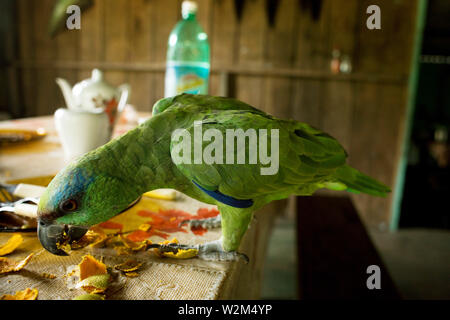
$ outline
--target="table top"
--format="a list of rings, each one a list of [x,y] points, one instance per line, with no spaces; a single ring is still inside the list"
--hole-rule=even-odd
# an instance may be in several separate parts
[[[71,299],[85,292],[80,289],[68,289],[67,273],[80,262],[83,255],[90,254],[111,266],[133,259],[143,263],[137,277],[122,279],[124,283],[120,290],[108,296],[107,299],[219,299],[258,298],[260,282],[267,241],[273,214],[262,214],[254,223],[244,238],[241,250],[250,257],[250,263],[236,262],[216,262],[204,261],[197,258],[184,260],[159,257],[148,251],[122,255],[111,248],[86,248],[72,252],[68,257],[54,256],[43,249],[34,233],[29,234],[23,233],[24,242],[18,249],[5,257],[18,260],[33,252],[34,256],[26,267],[21,271],[0,276],[0,295],[9,294],[28,288],[36,288],[39,292],[38,299]],[[215,210],[214,206],[201,203],[178,192],[176,201],[172,201],[143,197],[137,205],[100,226],[106,233],[116,231],[120,227],[122,232],[135,231],[126,234],[135,236],[135,241],[141,241],[146,237],[155,243],[176,238],[182,243],[191,244],[200,243],[221,238],[220,229],[206,230],[194,230],[186,226],[174,229],[166,228],[160,225],[147,234],[137,231],[140,225],[144,223],[152,224],[159,219],[175,220],[186,214],[193,216],[200,210]],[[0,148],[0,182],[17,181],[30,182],[39,181],[39,177],[49,177],[56,173],[66,165],[58,135],[54,128],[52,116],[0,121],[0,128],[11,128],[30,129],[45,128],[48,134],[44,139]],[[119,135],[136,126],[138,120],[131,122],[118,121],[114,135]],[[0,233],[0,246],[5,243],[12,234]],[[261,211],[280,211],[276,204]],[[148,118],[150,114],[139,114],[139,119]],[[56,276],[52,279],[46,278],[48,274]]]
[[[63,152],[59,138],[55,128],[53,116],[45,116],[41,117],[26,118],[3,121],[0,121],[0,129],[26,129],[35,130],[43,127],[47,131],[47,136],[42,140],[31,141],[26,143],[8,146],[0,149],[0,181],[11,180],[34,177],[54,175],[66,165]],[[120,120],[116,126],[113,135],[115,137],[135,127],[139,122],[149,118],[151,113],[139,113],[137,117],[128,121]]]

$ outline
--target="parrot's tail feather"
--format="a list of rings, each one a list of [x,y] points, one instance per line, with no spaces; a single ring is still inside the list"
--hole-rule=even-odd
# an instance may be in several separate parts
[[[334,175],[339,181],[347,186],[347,191],[355,193],[360,193],[360,192],[375,196],[384,197],[391,191],[388,187],[379,182],[372,178],[349,166],[345,165],[336,170]]]

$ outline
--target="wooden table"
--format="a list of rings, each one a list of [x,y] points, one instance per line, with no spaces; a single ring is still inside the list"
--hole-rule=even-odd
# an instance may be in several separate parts
[[[259,297],[263,267],[268,239],[275,214],[281,211],[280,203],[275,202],[265,208],[258,213],[244,239],[240,250],[249,256],[251,263],[235,262],[210,262],[197,259],[181,260],[157,257],[147,252],[135,256],[145,264],[139,277],[127,279],[127,283],[123,289],[113,295],[110,299],[255,299]],[[40,299],[70,299],[82,292],[67,289],[67,284],[64,276],[67,272],[69,266],[76,265],[84,254],[88,253],[104,258],[105,263],[113,264],[131,258],[126,256],[119,256],[113,250],[101,249],[88,249],[75,252],[68,257],[56,257],[45,251],[41,246],[35,234],[23,234],[25,240],[19,250],[7,256],[12,259],[19,259],[32,252],[36,253],[25,269],[19,272],[0,277],[0,294],[10,294],[28,287],[38,288]],[[42,140],[0,149],[0,181],[5,182],[13,180],[27,181],[31,178],[56,174],[65,164],[62,150],[57,133],[54,128],[52,116],[0,122],[0,128],[19,128],[30,129],[45,128],[49,134]],[[200,207],[212,207],[181,195],[179,201],[173,201],[148,199],[113,220],[125,223],[129,217],[137,217],[138,210],[176,209],[193,213]],[[183,243],[197,243],[220,238],[220,230],[211,230],[202,235],[196,235],[187,229],[182,232],[169,233],[170,238],[176,237]],[[138,123],[119,123],[114,134],[120,134],[134,127]],[[0,244],[5,243],[11,234],[0,234]],[[45,279],[43,272],[56,275],[56,279]],[[154,242],[165,240],[157,235],[150,238]],[[140,117],[148,117],[148,114],[140,114]]]
[[[325,196],[297,197],[297,218],[299,273],[299,291],[301,299],[399,299],[400,296],[388,271],[365,229],[351,200],[347,197]],[[366,281],[374,272],[367,273],[367,268],[372,265],[380,267],[380,289],[368,289]]]

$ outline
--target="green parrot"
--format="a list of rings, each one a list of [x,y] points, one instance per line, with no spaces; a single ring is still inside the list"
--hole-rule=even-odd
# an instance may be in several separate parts
[[[304,123],[276,118],[236,99],[203,95],[184,94],[159,100],[153,107],[153,116],[141,125],[78,159],[59,172],[49,185],[40,199],[38,207],[38,237],[44,248],[57,255],[67,254],[57,246],[64,240],[75,241],[81,238],[89,227],[107,220],[124,211],[145,192],[160,188],[173,188],[201,202],[218,205],[222,235],[220,240],[193,246],[171,244],[170,250],[196,248],[201,258],[213,260],[234,260],[246,256],[238,252],[241,240],[249,226],[255,211],[272,201],[285,198],[291,195],[311,195],[317,190],[323,188],[348,191],[384,197],[389,192],[389,188],[346,164],[347,154],[338,141],[329,135]],[[244,133],[244,143],[248,137],[249,143],[229,149],[229,144],[239,140],[239,135],[228,137],[233,132]],[[263,169],[268,169],[267,150],[271,150],[274,171],[264,173]],[[258,143],[251,143],[250,131],[260,132],[259,138],[260,150],[256,150]],[[211,159],[196,159],[199,150],[210,151]],[[261,161],[249,161],[253,157],[251,152],[260,154]],[[244,151],[247,158],[239,158],[239,153]],[[205,132],[204,136],[198,135],[199,127]],[[214,143],[226,141],[226,147]],[[266,141],[266,151],[261,143]],[[228,138],[219,139],[221,135]]]

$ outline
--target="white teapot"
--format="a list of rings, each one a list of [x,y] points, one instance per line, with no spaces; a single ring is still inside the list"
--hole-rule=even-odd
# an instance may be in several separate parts
[[[117,113],[122,112],[128,99],[130,89],[128,84],[124,84],[116,88],[111,85],[103,79],[103,72],[97,69],[93,69],[91,79],[86,79],[76,84],[72,88],[68,81],[59,77],[56,80],[62,91],[67,107],[72,110],[97,112],[101,110],[107,113],[112,126],[114,124]]]
[[[77,110],[65,108],[58,108],[54,115],[55,127],[58,133],[65,156],[66,161],[71,161],[76,159],[88,152],[101,146],[109,141],[112,135],[112,127],[107,113],[98,108],[95,111]]]
[[[92,150],[106,143],[110,140],[116,120],[125,107],[130,90],[129,85],[124,84],[116,88],[103,80],[103,73],[97,69],[92,70],[92,77],[75,84],[73,89],[66,80],[59,78],[55,79],[62,91],[67,107],[56,110],[54,118],[57,131],[60,138],[67,161],[71,161]]]

